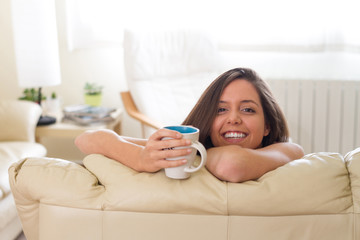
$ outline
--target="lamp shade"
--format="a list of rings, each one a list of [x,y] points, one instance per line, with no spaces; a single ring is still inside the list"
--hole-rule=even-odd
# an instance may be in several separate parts
[[[59,60],[58,43],[55,6],[55,0],[11,0],[11,5],[13,28],[15,56],[19,85],[22,87],[40,87],[57,85],[61,83],[60,66]]]

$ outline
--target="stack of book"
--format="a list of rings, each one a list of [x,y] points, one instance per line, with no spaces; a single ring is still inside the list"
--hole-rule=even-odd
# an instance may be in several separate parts
[[[87,105],[70,105],[72,106],[68,106],[63,109],[63,116],[64,114],[63,121],[65,122],[69,122],[80,125],[94,125],[101,124],[113,121],[115,119],[110,114],[116,110],[115,108],[100,107],[96,107]]]

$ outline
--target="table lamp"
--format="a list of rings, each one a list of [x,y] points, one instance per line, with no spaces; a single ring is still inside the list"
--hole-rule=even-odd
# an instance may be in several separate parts
[[[39,97],[38,102],[41,106],[41,88],[47,86],[53,86],[61,83],[57,31],[55,5],[55,0],[11,0],[11,4],[13,28],[15,57],[19,87],[32,88],[39,88]],[[39,120],[38,125],[46,125],[56,122],[55,118],[46,116],[42,116]]]

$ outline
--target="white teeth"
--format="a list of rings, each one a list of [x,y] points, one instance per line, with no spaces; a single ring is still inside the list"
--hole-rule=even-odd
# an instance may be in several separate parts
[[[233,132],[229,132],[224,135],[226,139],[227,138],[244,138],[246,135],[243,133]]]

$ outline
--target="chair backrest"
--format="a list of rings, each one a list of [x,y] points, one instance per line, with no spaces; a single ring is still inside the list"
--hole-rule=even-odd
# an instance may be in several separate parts
[[[124,34],[124,55],[125,75],[131,95],[139,111],[164,125],[179,124],[183,121],[207,86],[219,75],[221,68],[221,63],[220,56],[215,42],[204,33],[190,30],[158,31],[134,31],[126,30]]]

